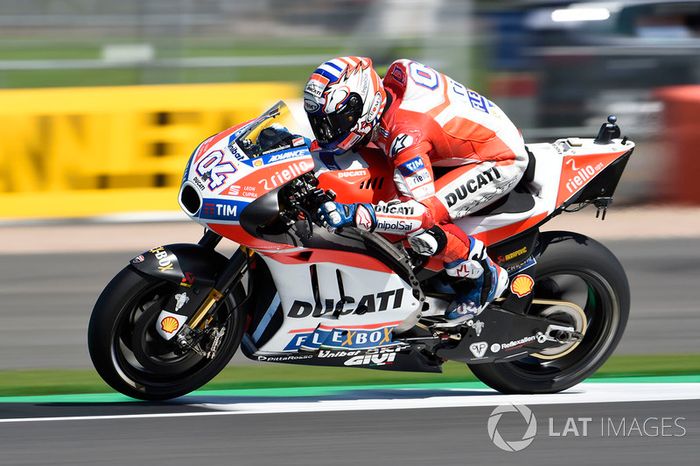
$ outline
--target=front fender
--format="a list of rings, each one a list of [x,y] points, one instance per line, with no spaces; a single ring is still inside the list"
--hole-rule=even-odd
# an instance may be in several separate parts
[[[226,257],[214,250],[197,244],[178,243],[153,248],[134,258],[129,262],[140,273],[169,281],[175,283],[190,283],[195,280],[202,285],[213,285],[218,275],[227,265],[229,261]]]

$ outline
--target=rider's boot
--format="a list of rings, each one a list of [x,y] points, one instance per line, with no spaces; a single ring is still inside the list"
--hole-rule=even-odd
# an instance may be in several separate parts
[[[478,315],[494,300],[500,297],[508,286],[508,273],[487,256],[483,242],[471,237],[470,252],[468,258],[445,264],[445,270],[448,275],[458,278],[452,285],[457,294],[455,300],[449,305],[445,315],[450,324],[457,324],[471,320]]]

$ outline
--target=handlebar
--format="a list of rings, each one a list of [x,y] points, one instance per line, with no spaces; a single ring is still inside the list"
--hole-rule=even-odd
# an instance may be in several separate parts
[[[285,194],[286,200],[291,208],[291,216],[290,220],[295,221],[300,219],[300,213],[303,214],[303,218],[309,222],[309,236],[313,229],[311,223],[315,224],[322,227],[323,223],[317,213],[320,206],[327,202],[335,200],[336,194],[331,190],[325,190],[318,187],[319,181],[312,173],[308,173],[292,181],[287,187]]]

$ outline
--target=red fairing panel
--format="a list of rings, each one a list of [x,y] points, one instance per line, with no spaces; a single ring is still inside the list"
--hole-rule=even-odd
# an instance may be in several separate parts
[[[628,149],[623,151],[610,153],[572,156],[566,155],[563,158],[562,171],[556,205],[560,206],[580,190],[594,177],[600,172],[628,151]]]

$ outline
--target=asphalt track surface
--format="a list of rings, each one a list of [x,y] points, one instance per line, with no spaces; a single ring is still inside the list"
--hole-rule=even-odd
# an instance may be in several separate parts
[[[217,465],[401,465],[536,464],[541,465],[640,464],[697,464],[697,446],[700,435],[700,377],[693,383],[586,383],[557,395],[523,396],[498,395],[475,384],[399,386],[359,389],[306,389],[306,394],[270,390],[257,396],[239,392],[224,393],[202,392],[167,403],[126,402],[113,395],[94,395],[95,399],[60,397],[38,398],[29,403],[13,403],[0,399],[0,465],[68,464],[73,465],[113,465],[134,464],[180,466],[196,464]],[[491,440],[488,425],[498,405],[512,410],[493,420],[493,429],[503,441],[500,445],[532,439],[521,451],[503,451]],[[525,406],[525,416],[509,406]]]
[[[86,328],[93,305],[104,286],[138,251],[133,252],[0,255],[0,369],[27,368],[91,368],[86,346]],[[604,242],[620,259],[628,273],[632,294],[631,318],[616,354],[700,353],[700,306],[697,301],[700,272],[700,239],[687,238],[668,240],[637,240]],[[238,354],[233,360],[233,364],[247,362]]]

